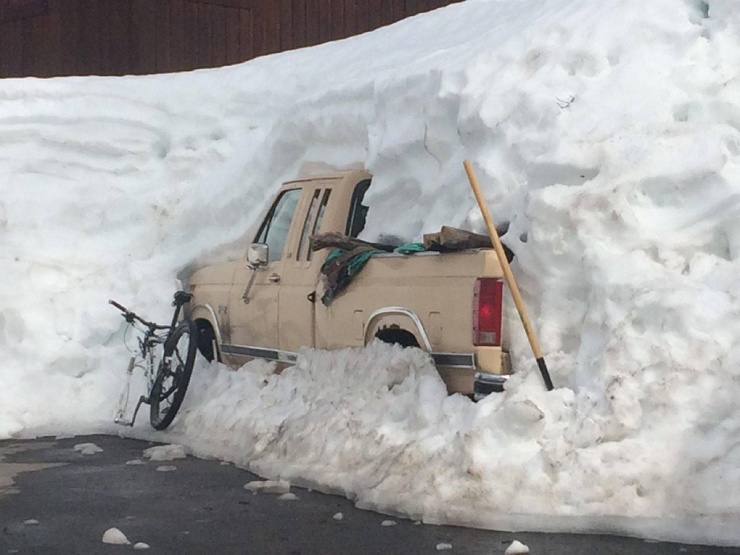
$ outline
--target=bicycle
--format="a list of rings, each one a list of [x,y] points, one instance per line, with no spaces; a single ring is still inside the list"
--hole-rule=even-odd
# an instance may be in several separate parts
[[[112,299],[108,302],[121,311],[125,320],[131,326],[139,330],[141,334],[138,338],[138,348],[131,357],[128,365],[126,386],[120,397],[113,421],[121,425],[133,427],[139,409],[143,403],[150,404],[150,423],[155,430],[164,430],[172,423],[182,403],[192,374],[197,348],[197,330],[192,322],[185,320],[178,324],[181,308],[192,299],[192,295],[183,291],[177,291],[174,296],[173,305],[175,309],[170,325],[160,325],[146,320]],[[128,404],[131,378],[134,368],[142,368],[146,377],[148,394],[140,396],[131,419],[127,420],[125,415]]]

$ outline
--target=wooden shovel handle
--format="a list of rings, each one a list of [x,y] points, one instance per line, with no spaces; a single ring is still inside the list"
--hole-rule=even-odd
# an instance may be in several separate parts
[[[511,292],[515,304],[537,363],[548,391],[554,388],[548,372],[536,335],[528,317],[526,309],[501,243],[492,218],[481,192],[473,167],[469,160],[464,160],[464,167],[474,194],[479,206],[495,251],[503,271],[505,280]]]

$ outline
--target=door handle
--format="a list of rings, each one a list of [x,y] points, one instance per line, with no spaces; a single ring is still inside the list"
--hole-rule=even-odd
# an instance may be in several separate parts
[[[268,280],[273,283],[279,283],[281,279],[281,276],[277,274],[270,274],[272,275],[268,276]]]

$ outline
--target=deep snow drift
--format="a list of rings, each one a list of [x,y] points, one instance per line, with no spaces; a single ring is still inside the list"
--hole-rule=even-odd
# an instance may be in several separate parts
[[[360,505],[423,519],[504,528],[609,530],[684,540],[739,543],[740,489],[740,379],[738,253],[740,246],[740,13],[732,0],[604,0],[467,1],[360,37],[216,70],[148,77],[0,80],[0,436],[107,431],[126,365],[121,317],[105,303],[111,296],[153,319],[166,320],[175,277],[220,253],[242,253],[245,233],[277,185],[313,161],[338,167],[365,166],[375,175],[366,237],[389,232],[411,240],[444,224],[483,229],[460,162],[473,159],[497,222],[511,221],[507,242],[517,255],[514,266],[558,390],[544,393],[511,305],[506,323],[517,373],[508,392],[475,405],[460,397],[448,397],[423,355],[380,346],[335,354],[305,351],[295,369],[274,377],[262,362],[232,373],[217,365],[199,367],[183,415],[165,437],[196,451],[249,465],[271,479],[284,478],[355,496]]]

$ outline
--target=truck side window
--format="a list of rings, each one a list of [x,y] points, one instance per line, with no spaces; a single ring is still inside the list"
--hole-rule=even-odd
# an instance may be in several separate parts
[[[276,261],[281,259],[286,242],[292,219],[301,194],[301,189],[291,189],[283,192],[276,201],[264,222],[257,236],[256,242],[261,243],[266,243],[269,248],[269,257],[270,261]]]
[[[345,234],[351,237],[357,237],[364,228],[368,209],[366,205],[362,204],[365,194],[371,183],[371,179],[366,179],[357,184],[353,193],[350,205],[350,209]]]
[[[304,253],[307,249],[310,235],[310,229],[316,215],[319,203],[320,189],[316,189],[313,194],[310,206],[303,227],[299,244],[298,253],[296,259],[299,261],[304,259]],[[311,259],[307,255],[306,260]]]

